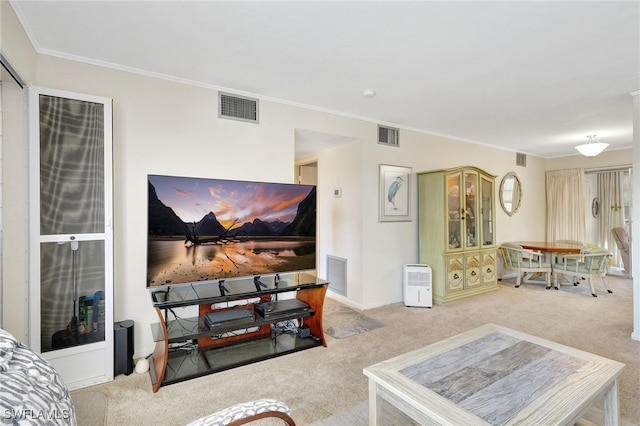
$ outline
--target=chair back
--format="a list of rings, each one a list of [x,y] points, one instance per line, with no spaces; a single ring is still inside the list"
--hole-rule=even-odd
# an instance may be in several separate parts
[[[628,232],[625,228],[621,227],[616,227],[611,230],[615,241],[620,251],[628,253],[629,249],[629,236]]]
[[[501,252],[505,263],[508,267],[517,268],[519,267],[522,261],[522,247],[516,244],[512,243],[503,243],[500,247]]]
[[[584,263],[586,268],[589,272],[589,274],[603,274],[608,264],[608,260],[611,254],[608,250],[600,248],[595,249],[591,249],[583,250],[582,253],[584,256]]]
[[[584,246],[584,243],[580,242],[582,241],[572,240],[557,240],[553,241],[556,243],[567,244],[572,244],[577,245]]]

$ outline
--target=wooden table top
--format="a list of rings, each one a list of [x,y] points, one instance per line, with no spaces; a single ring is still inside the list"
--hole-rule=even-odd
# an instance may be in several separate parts
[[[526,424],[532,425],[549,424],[572,424],[597,400],[603,397],[612,387],[624,367],[622,363],[493,324],[487,324],[477,328],[364,369],[365,373],[385,395],[405,401],[412,401],[411,407],[414,414],[424,421],[436,419],[443,424],[482,424],[503,425]]]
[[[562,243],[557,242],[535,241],[516,241],[512,243],[519,245],[525,249],[534,250],[544,252],[566,253],[579,254],[584,247],[584,246],[580,244]]]

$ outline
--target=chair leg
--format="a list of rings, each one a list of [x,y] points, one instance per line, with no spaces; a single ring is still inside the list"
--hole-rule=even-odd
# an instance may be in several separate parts
[[[557,290],[559,289],[559,281],[558,277],[559,273],[555,272],[554,273],[554,289]]]
[[[601,278],[602,282],[605,288],[609,294],[612,294],[613,293],[612,290],[610,290],[606,283],[605,278],[604,280],[604,276],[602,277]]]
[[[592,295],[593,297],[597,297],[597,294],[596,296],[595,292],[592,279],[593,278],[589,277],[588,280],[589,287]]]
[[[520,272],[519,271],[517,275],[517,279],[516,283],[515,288],[519,288],[521,284],[521,277],[522,273]]]
[[[551,272],[547,272],[544,274],[545,278],[546,289],[549,290],[551,286]]]

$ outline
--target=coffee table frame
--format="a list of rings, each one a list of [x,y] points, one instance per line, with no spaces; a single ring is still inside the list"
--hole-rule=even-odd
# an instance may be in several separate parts
[[[456,425],[486,425],[491,424],[428,388],[406,376],[402,371],[473,342],[496,332],[549,349],[561,357],[565,355],[582,363],[580,367],[559,379],[558,383],[528,404],[502,425],[574,424],[597,401],[604,397],[605,425],[617,425],[619,421],[618,387],[617,380],[625,364],[494,324],[488,324],[430,345],[365,368],[363,372],[369,379],[369,425],[382,425],[382,400],[388,402],[421,424]],[[495,404],[508,404],[509,402],[496,397]],[[540,374],[550,374],[545,369],[540,369]],[[528,385],[525,380],[521,386]]]

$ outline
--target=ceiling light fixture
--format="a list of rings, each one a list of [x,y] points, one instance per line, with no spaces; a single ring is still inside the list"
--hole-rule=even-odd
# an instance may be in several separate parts
[[[367,89],[363,90],[363,95],[364,97],[368,97],[370,98],[375,96],[376,94],[376,92],[372,89]]]
[[[586,137],[590,140],[587,143],[576,146],[575,149],[585,156],[589,157],[593,157],[598,155],[604,151],[609,145],[609,144],[601,142],[596,138],[596,135],[590,135]]]

